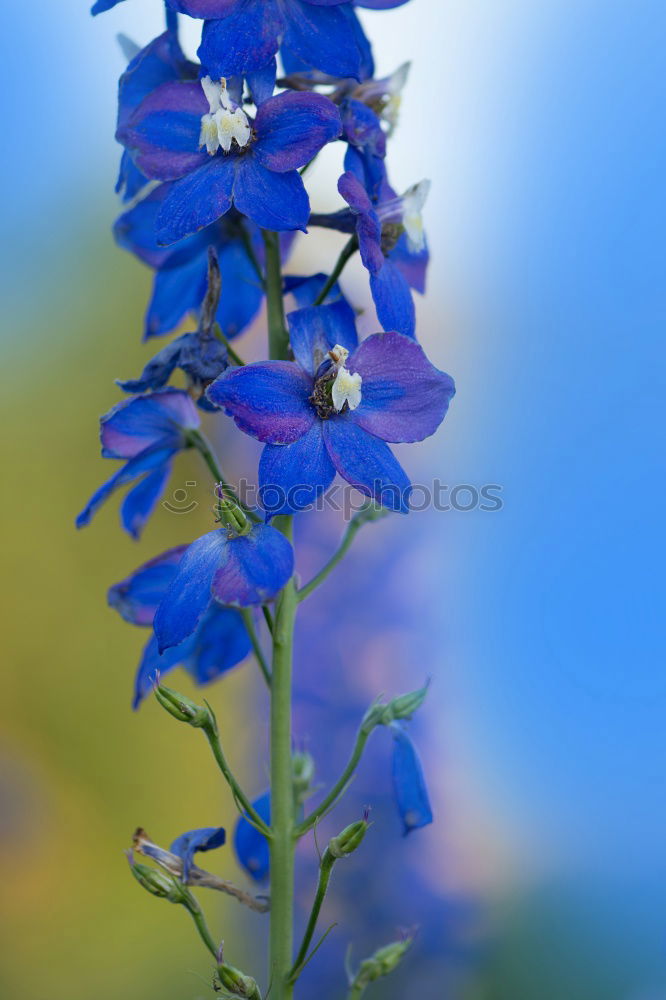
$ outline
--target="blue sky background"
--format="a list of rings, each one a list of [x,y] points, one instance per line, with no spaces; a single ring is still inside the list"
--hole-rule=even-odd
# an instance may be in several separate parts
[[[513,936],[547,969],[557,941],[571,970],[609,963],[611,985],[582,987],[581,1000],[664,1000],[666,996],[666,683],[663,632],[663,444],[666,196],[665,77],[666,8],[659,2],[414,0],[399,11],[365,17],[384,72],[410,57],[414,66],[392,155],[395,184],[402,188],[427,175],[434,182],[426,218],[433,255],[429,296],[420,304],[422,339],[434,361],[457,377],[458,395],[443,432],[409,466],[449,483],[501,483],[505,508],[499,513],[422,515],[420,561],[434,681],[427,742],[446,819],[428,844],[429,858],[445,836],[449,863],[432,875],[446,887],[478,892],[499,908],[498,931],[510,967]],[[117,153],[112,140],[115,80],[123,65],[112,38],[119,30],[144,43],[161,23],[158,0],[130,0],[94,23],[76,0],[30,5],[4,24],[1,61],[4,80],[3,234],[0,276],[6,349],[17,377],[29,374],[37,349],[62,356],[62,337],[48,339],[52,325],[62,331],[84,313],[77,277],[112,220]],[[524,957],[507,977],[515,996],[539,1000]],[[119,254],[105,254],[106,281],[125,280],[132,265]],[[323,204],[335,169],[325,164],[316,176]],[[553,1000],[577,998],[574,973]]]

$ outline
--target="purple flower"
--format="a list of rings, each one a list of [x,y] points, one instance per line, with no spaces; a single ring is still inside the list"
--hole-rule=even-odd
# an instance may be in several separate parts
[[[76,520],[77,528],[87,525],[98,509],[117,488],[138,479],[139,483],[130,490],[121,506],[121,519],[124,529],[134,537],[138,537],[163,491],[171,472],[172,461],[177,452],[188,447],[188,431],[199,427],[199,415],[188,394],[180,390],[168,389],[150,395],[140,396],[120,402],[101,418],[100,430],[102,457],[125,460],[125,464],[95,492]]]
[[[264,258],[264,246],[259,229],[232,209],[222,218],[172,247],[159,246],[156,239],[156,222],[158,214],[174,184],[165,183],[158,186],[119,218],[114,227],[114,234],[119,245],[133,253],[156,271],[145,323],[144,339],[167,333],[175,328],[188,313],[198,311],[206,290],[209,246],[216,250],[222,281],[222,290],[216,318],[225,335],[230,339],[242,332],[256,316],[263,298],[261,283],[248,250],[248,243],[260,265]],[[290,233],[281,235],[281,246],[284,258],[288,253],[293,237]]]
[[[293,551],[287,539],[276,529],[263,525],[256,525],[243,534],[235,534],[222,529],[216,529],[199,538],[188,547],[158,608],[153,622],[159,654],[178,645],[192,635],[205,613],[217,603],[228,606],[245,607],[270,602],[293,574]]]
[[[188,883],[192,866],[194,862],[194,853],[199,852],[206,852],[224,845],[226,841],[226,832],[224,828],[205,828],[189,831],[182,834],[171,844],[170,851],[183,860],[182,881]]]
[[[385,442],[414,442],[433,434],[443,419],[455,391],[452,379],[432,366],[419,345],[398,333],[375,334],[358,346],[352,309],[342,300],[331,305],[301,309],[289,315],[291,345],[296,361],[268,361],[224,372],[207,390],[210,400],[231,414],[239,428],[266,444],[258,467],[262,504],[271,515],[303,510],[331,485],[336,472],[355,487],[390,509],[406,513],[410,486],[408,478]]]
[[[390,726],[393,737],[392,773],[394,797],[405,835],[414,830],[432,823],[433,815],[421,762],[415,747],[403,727],[394,722]]]
[[[233,840],[235,852],[240,863],[251,878],[258,882],[263,882],[268,878],[270,866],[270,854],[268,841],[262,833],[242,815],[237,820]],[[260,817],[269,826],[271,821],[270,792],[265,792],[251,804]]]
[[[325,72],[341,77],[359,77],[362,57],[354,33],[350,31],[347,11],[352,12],[350,0],[169,0],[169,6],[191,16],[205,19],[201,44],[198,55],[210,74],[215,77],[242,76],[260,70],[273,60],[281,43],[297,57]]]
[[[297,168],[303,166],[328,142],[340,136],[341,124],[338,110],[328,98],[314,94],[286,92],[262,102],[253,122],[229,95],[225,85],[205,77],[200,83],[179,81],[163,84],[144,99],[117,136],[131,152],[138,168],[153,180],[175,180],[157,214],[157,241],[167,245],[201,230],[225,215],[232,205],[262,228],[283,231],[305,230],[309,216],[309,199]]]
[[[210,683],[244,660],[251,651],[250,640],[240,613],[235,609],[223,607],[213,602],[192,634],[176,647],[159,654],[156,637],[152,634],[144,649],[135,678],[133,705],[134,710],[150,692],[157,679],[178,666],[185,667],[199,686]],[[182,545],[165,552],[140,567],[126,579],[112,586],[108,593],[108,603],[129,623],[144,627],[152,626],[155,614],[176,575],[178,567],[188,546]]]

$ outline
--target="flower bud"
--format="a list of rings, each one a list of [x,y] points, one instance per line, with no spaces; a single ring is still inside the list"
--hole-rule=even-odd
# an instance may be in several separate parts
[[[185,722],[196,728],[203,728],[214,727],[215,721],[209,708],[200,706],[187,697],[163,685],[155,687],[155,695],[158,701],[166,711],[179,721]]]
[[[315,770],[315,765],[313,757],[309,753],[302,751],[296,751],[292,757],[292,767],[294,800],[297,807],[301,806],[312,793],[312,786]]]
[[[244,975],[241,971],[225,963],[218,964],[217,972],[221,988],[228,992],[231,996],[241,998],[244,1000],[261,1000],[261,993],[257,983],[252,977]]]
[[[333,858],[338,859],[348,856],[356,850],[361,844],[370,825],[366,815],[364,818],[349,825],[337,836],[331,839],[328,845],[328,850]]]
[[[426,698],[429,686],[429,681],[420,689],[397,697],[391,700],[387,707],[391,715],[391,721],[402,719],[410,719],[416,710],[422,705]]]
[[[252,527],[251,523],[237,503],[226,494],[222,483],[218,483],[215,488],[216,502],[215,506],[216,520],[225,525],[231,538],[249,534]]]
[[[130,866],[132,873],[141,886],[153,895],[173,903],[187,905],[189,893],[172,877],[166,873],[144,864],[135,862],[130,855]]]
[[[379,949],[369,958],[363,961],[354,980],[354,986],[364,986],[390,974],[398,966],[413,943],[413,937],[408,937],[399,941],[393,942]]]

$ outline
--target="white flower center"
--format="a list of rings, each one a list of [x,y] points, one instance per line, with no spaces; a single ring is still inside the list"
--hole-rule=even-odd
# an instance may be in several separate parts
[[[399,67],[386,81],[386,89],[384,99],[384,105],[381,110],[380,114],[382,119],[386,121],[389,126],[391,131],[397,126],[400,108],[402,101],[402,92],[407,81],[411,64],[407,62]]]
[[[214,155],[220,147],[225,152],[229,152],[234,140],[240,148],[247,146],[251,137],[251,128],[247,117],[241,108],[234,104],[227,91],[226,79],[222,78],[217,84],[208,76],[201,79],[202,88],[209,104],[209,112],[201,117],[200,147],[205,146],[209,154]]]
[[[362,398],[361,388],[362,380],[360,373],[352,373],[344,366],[350,352],[341,345],[337,345],[328,353],[337,368],[337,374],[332,386],[332,402],[336,411],[340,413],[346,401],[350,410],[356,409],[361,402]]]

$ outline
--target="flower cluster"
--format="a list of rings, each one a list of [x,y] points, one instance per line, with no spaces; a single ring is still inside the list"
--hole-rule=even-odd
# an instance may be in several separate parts
[[[118,87],[117,139],[123,147],[117,189],[125,205],[114,227],[115,239],[155,272],[143,333],[146,340],[175,334],[145,365],[139,376],[117,382],[125,397],[101,418],[102,457],[123,463],[89,500],[77,518],[79,528],[121,487],[130,486],[121,506],[121,526],[137,540],[163,496],[180,451],[197,451],[211,475],[213,503],[209,530],[150,559],[108,592],[109,603],[127,622],[150,631],[134,680],[134,708],[153,690],[172,716],[203,731],[240,810],[232,839],[238,859],[252,879],[263,882],[287,861],[295,839],[311,830],[341,797],[373,729],[386,726],[393,735],[392,776],[395,800],[405,834],[433,821],[422,765],[404,725],[425,697],[425,691],[372,705],[363,720],[350,766],[330,793],[308,814],[304,805],[316,791],[312,759],[292,752],[288,712],[291,642],[297,608],[331,571],[362,526],[389,512],[408,514],[411,485],[389,445],[422,441],[439,429],[455,391],[453,380],[431,363],[417,339],[413,291],[424,293],[428,251],[421,215],[430,183],[421,180],[400,196],[390,184],[386,162],[388,142],[396,127],[408,63],[379,79],[357,8],[388,10],[407,0],[166,0],[166,30],[142,49],[125,43],[129,62]],[[228,764],[213,712],[162,686],[164,674],[183,666],[196,685],[207,685],[252,656],[260,666],[272,698],[271,785],[258,798],[246,796]],[[261,996],[256,981],[228,965],[213,946],[197,902],[186,887],[208,876],[194,865],[193,855],[225,844],[222,826],[183,833],[167,852],[141,839],[138,849],[159,866],[157,870],[132,862],[134,875],[150,892],[186,906],[217,965],[219,982],[234,995]],[[296,575],[292,517],[311,507],[338,475],[367,498],[367,506],[349,525],[340,550],[313,580],[302,586]],[[264,445],[258,467],[259,507],[247,507],[228,482],[200,425],[230,421]],[[290,997],[311,943],[307,936],[297,957],[290,955],[292,893],[282,876],[271,890],[276,931],[271,935],[273,988],[278,1000]],[[317,226],[344,234],[346,240],[329,274],[283,274],[296,236]],[[339,152],[338,211],[314,212],[306,186],[308,166],[329,143]],[[368,275],[368,290],[377,316],[376,332],[360,340],[355,320],[362,303],[347,300],[338,279],[357,252]],[[268,356],[246,364],[235,349],[239,338],[267,306]],[[360,846],[369,824],[365,818],[330,841],[319,878],[328,880],[333,864]],[[179,44],[179,14],[202,21],[197,62],[187,57]],[[114,7],[120,0],[97,0],[94,15]],[[272,644],[272,664],[262,650],[266,639]]]

